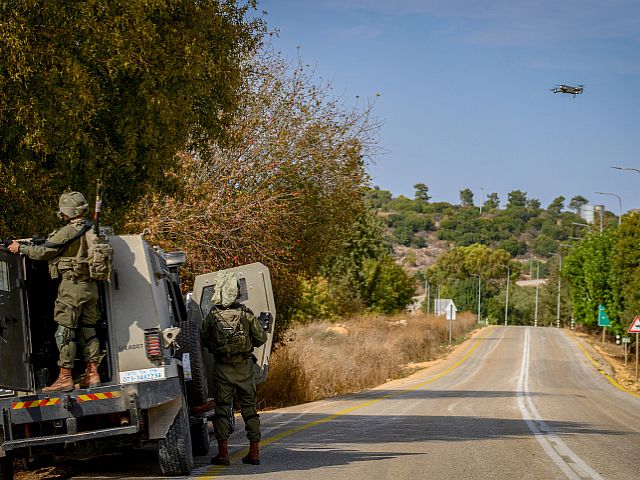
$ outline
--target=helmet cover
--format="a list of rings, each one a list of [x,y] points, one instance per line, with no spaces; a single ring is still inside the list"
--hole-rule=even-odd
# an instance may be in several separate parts
[[[58,216],[65,215],[71,218],[84,215],[88,210],[88,204],[84,196],[79,192],[74,191],[72,192],[67,192],[62,194],[59,201],[59,207]]]

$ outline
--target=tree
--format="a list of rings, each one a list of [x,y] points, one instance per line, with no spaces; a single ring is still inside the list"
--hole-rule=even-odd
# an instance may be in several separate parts
[[[145,196],[128,217],[127,228],[133,231],[148,229],[151,241],[167,249],[182,248],[190,260],[183,270],[186,289],[194,276],[206,271],[259,261],[268,264],[271,269],[283,326],[287,321],[300,293],[301,279],[310,279],[321,273],[322,267],[341,253],[359,227],[357,222],[367,209],[365,160],[375,153],[377,125],[369,119],[370,110],[345,109],[330,93],[330,86],[316,84],[310,73],[299,65],[293,68],[277,56],[269,57],[265,55],[253,59],[247,70],[245,93],[227,133],[237,140],[227,146],[216,143],[180,155],[181,163],[171,180],[179,187],[170,192],[154,192]],[[352,240],[358,242],[370,244],[368,238]]]
[[[527,208],[531,210],[534,215],[538,215],[540,210],[541,204],[540,200],[532,198],[527,200],[526,204]]]
[[[465,188],[459,192],[461,204],[464,207],[473,206],[473,198],[474,194],[473,193],[469,188]]]
[[[427,185],[423,183],[418,183],[414,185],[415,193],[415,199],[418,200],[425,202],[425,203],[428,202],[431,197],[427,194],[429,189]]]
[[[564,207],[565,197],[563,196],[558,196],[551,202],[547,208],[547,210],[553,217],[558,216]]]
[[[507,209],[522,207],[526,207],[527,196],[526,198],[526,193],[519,190],[515,190],[508,193],[508,200]]]
[[[604,304],[606,308],[614,330],[619,328],[619,286],[612,260],[615,242],[615,236],[612,229],[606,229],[601,236],[590,234],[581,240],[577,246],[571,249],[563,263],[563,273],[570,282],[574,317],[576,321],[592,327],[597,325],[597,313],[599,304]]]
[[[95,0],[88,2],[51,1],[38,3],[16,0],[0,5],[0,107],[0,162],[4,188],[0,193],[0,203],[25,198],[19,205],[20,215],[42,217],[42,209],[54,219],[55,196],[66,188],[81,190],[89,197],[96,178],[102,177],[109,222],[118,224],[122,213],[152,186],[170,188],[165,173],[180,163],[174,157],[179,150],[214,141],[229,144],[234,140],[227,132],[242,94],[241,87],[246,74],[241,63],[259,44],[263,30],[262,21],[253,13],[255,1],[240,6],[233,0],[214,0],[163,2],[148,0]],[[14,235],[29,234],[13,216],[5,216],[0,227]],[[26,172],[36,172],[37,182],[25,183],[20,177]],[[6,185],[16,186],[12,192]]]
[[[498,193],[494,192],[487,195],[487,199],[484,203],[484,206],[487,210],[500,208],[499,207],[500,202]]]
[[[580,195],[578,195],[573,197],[570,201],[569,206],[570,209],[575,210],[576,214],[580,215],[580,210],[584,205],[588,204],[588,200],[584,197]]]

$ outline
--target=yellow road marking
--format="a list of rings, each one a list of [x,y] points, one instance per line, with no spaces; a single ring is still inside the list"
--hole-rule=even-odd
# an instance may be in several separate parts
[[[441,378],[450,373],[461,365],[478,347],[482,338],[478,338],[470,350],[457,362],[441,373],[425,381],[419,383],[409,388],[384,395],[370,400],[361,404],[348,408],[314,421],[292,428],[261,441],[261,446],[266,446],[285,438],[312,427],[326,423],[357,410],[364,408],[388,398],[392,397],[416,390]],[[216,474],[222,473],[227,466],[213,466],[201,476],[196,478],[215,478]],[[231,461],[237,461],[249,451],[246,448],[230,456]]]
[[[603,370],[600,366],[585,349],[578,341],[578,340],[571,335],[571,338],[577,346],[582,352],[602,375],[613,385],[617,388],[636,397],[640,398],[640,395],[628,389],[621,385],[613,378]]]

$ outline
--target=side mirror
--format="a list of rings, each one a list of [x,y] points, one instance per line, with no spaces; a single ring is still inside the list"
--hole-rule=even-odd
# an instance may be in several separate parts
[[[260,323],[265,331],[269,331],[271,327],[272,320],[273,318],[271,312],[261,312],[258,317],[258,319]]]

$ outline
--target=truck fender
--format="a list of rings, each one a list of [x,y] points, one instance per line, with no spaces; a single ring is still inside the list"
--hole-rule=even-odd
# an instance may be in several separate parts
[[[170,401],[148,409],[148,431],[149,439],[156,439],[165,438],[170,427],[182,406],[182,395],[179,395]]]

